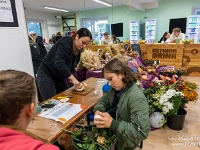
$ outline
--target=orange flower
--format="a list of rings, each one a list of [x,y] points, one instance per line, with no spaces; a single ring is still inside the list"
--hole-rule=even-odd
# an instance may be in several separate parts
[[[152,83],[150,83],[149,86],[151,87],[155,84]]]
[[[171,83],[175,83],[175,81],[172,77],[170,80]]]

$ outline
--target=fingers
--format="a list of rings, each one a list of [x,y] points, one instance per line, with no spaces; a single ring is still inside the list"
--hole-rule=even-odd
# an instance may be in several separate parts
[[[103,117],[103,113],[99,111],[97,111],[96,110],[95,115],[99,115]]]

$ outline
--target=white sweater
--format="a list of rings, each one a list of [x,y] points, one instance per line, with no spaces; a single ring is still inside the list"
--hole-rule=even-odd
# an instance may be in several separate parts
[[[172,33],[170,36],[170,40],[172,41],[173,40],[178,39],[182,40],[185,39],[185,34],[180,32],[178,36],[176,36]]]

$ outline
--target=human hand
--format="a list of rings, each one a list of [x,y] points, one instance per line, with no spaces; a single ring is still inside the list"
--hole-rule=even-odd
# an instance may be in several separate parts
[[[80,82],[76,79],[75,79],[71,81],[72,83],[75,87],[75,88],[79,88],[80,84]]]
[[[170,42],[174,43],[176,42],[176,41],[175,39]]]
[[[97,128],[110,128],[113,118],[106,112],[102,113],[102,112],[97,111],[96,110],[95,115],[99,115],[103,118],[93,118],[95,119],[95,123],[93,124],[95,124]]]

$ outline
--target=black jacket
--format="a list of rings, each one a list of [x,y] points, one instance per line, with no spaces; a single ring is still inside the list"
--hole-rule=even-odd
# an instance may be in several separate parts
[[[34,43],[30,43],[30,46],[32,59],[34,71],[34,74],[37,74],[37,71],[42,61],[42,59],[40,49],[38,45],[39,44]]]
[[[40,68],[50,77],[55,81],[64,80],[70,76],[70,75],[75,73],[75,68],[78,63],[80,59],[80,53],[77,55],[73,55],[73,41],[71,37],[66,36],[64,37],[63,37],[57,42],[53,46],[45,58],[44,58]]]
[[[54,44],[61,38],[63,37],[59,35],[56,35],[53,39],[53,42]]]
[[[39,67],[40,63],[41,65],[42,59],[40,49],[38,45],[39,44],[34,43],[30,43],[31,54],[32,56],[33,66],[38,66]]]
[[[42,41],[42,37],[41,36],[37,36],[36,38],[36,42],[40,48],[42,59],[46,56],[47,52],[45,47]]]

